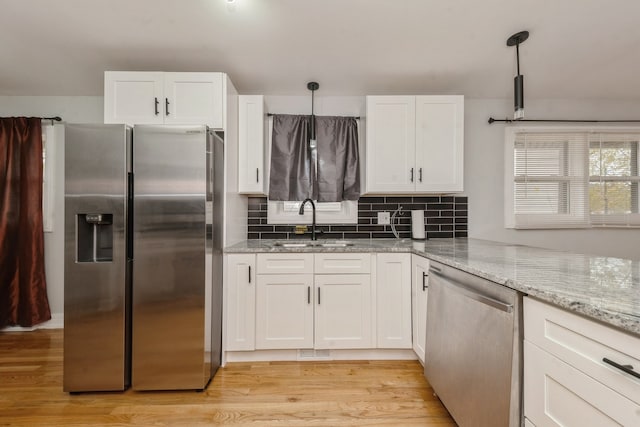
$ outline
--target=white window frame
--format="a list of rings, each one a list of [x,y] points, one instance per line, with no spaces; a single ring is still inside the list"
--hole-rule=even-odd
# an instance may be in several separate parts
[[[640,130],[637,132],[638,138],[634,141],[628,141],[635,143],[635,150],[632,149],[632,154],[635,154],[635,160],[632,156],[632,162],[635,161],[635,165],[630,165],[630,170],[636,174],[627,176],[623,175],[618,176],[614,175],[593,175],[589,177],[589,183],[614,182],[628,182],[632,184],[632,192],[635,191],[635,206],[633,206],[634,199],[632,194],[632,208],[636,211],[626,214],[617,213],[603,214],[591,214],[593,226],[606,227],[640,227],[640,215],[639,211],[640,195]],[[592,143],[598,143],[602,142],[591,139],[590,144],[590,149]],[[600,132],[599,134],[611,135],[613,132]],[[623,141],[604,141],[606,144],[612,142],[625,142]],[[633,190],[633,186],[635,186],[635,190]]]
[[[357,224],[357,219],[358,210],[357,201],[342,201],[344,202],[324,203],[315,202],[316,206],[316,224]],[[272,201],[268,200],[267,207],[267,224],[310,224],[312,221],[312,210],[309,203],[305,207],[305,211],[303,215],[298,215],[300,202],[292,202]]]
[[[531,220],[517,221],[515,211],[514,186],[517,179],[514,175],[514,149],[517,133],[570,133],[583,134],[586,139],[586,149],[584,155],[584,163],[585,171],[582,183],[587,187],[586,203],[589,204],[588,184],[598,177],[589,177],[589,142],[594,134],[627,133],[640,134],[640,128],[601,126],[603,127],[559,127],[535,126],[533,127],[506,127],[505,132],[505,149],[504,153],[505,165],[504,195],[505,199],[504,212],[505,228],[530,229],[575,228],[610,227],[640,227],[640,214],[634,213],[627,215],[602,215],[591,214],[591,210],[588,205],[584,220],[577,219],[574,223],[567,225],[567,220],[572,220],[564,214],[555,215],[557,221],[536,221],[535,215],[529,215]],[[556,179],[549,178],[549,182],[560,182],[570,178],[560,177]],[[623,181],[640,181],[637,176]],[[619,221],[621,216],[627,219],[626,223]],[[638,164],[640,168],[640,154],[638,154]],[[620,180],[618,177],[612,180]],[[545,177],[539,180],[544,181]],[[570,199],[569,203],[573,203]]]

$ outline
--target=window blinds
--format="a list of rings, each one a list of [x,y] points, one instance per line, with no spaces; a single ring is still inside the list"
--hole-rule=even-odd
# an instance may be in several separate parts
[[[571,228],[589,226],[588,172],[587,163],[588,141],[585,134],[554,132],[516,133],[512,144],[513,167],[510,179],[513,181],[511,194],[507,194],[507,198],[511,200],[513,216],[511,223],[512,228]]]

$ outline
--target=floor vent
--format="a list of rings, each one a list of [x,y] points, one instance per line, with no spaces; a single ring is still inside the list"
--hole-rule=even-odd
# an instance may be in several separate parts
[[[324,350],[306,349],[302,349],[298,351],[298,360],[331,360],[331,353],[329,349]]]

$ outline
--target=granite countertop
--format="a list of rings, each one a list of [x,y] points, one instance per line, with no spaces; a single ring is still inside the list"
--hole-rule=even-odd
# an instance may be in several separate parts
[[[403,239],[350,239],[351,246],[339,247],[312,246],[289,248],[274,245],[274,240],[248,240],[226,248],[224,253],[331,252],[402,252],[413,253],[482,277],[556,305],[615,326],[636,335],[640,335],[640,261],[588,255],[466,238],[452,239],[436,239],[420,242]]]

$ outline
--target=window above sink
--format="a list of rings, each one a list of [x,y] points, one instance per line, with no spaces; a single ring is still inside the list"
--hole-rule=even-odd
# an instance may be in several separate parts
[[[358,205],[358,201],[344,201],[342,202],[316,203],[316,222],[319,224],[357,224]],[[312,221],[312,210],[308,208],[302,216],[298,213],[301,201],[286,202],[269,200],[267,203],[267,224],[310,224]]]

